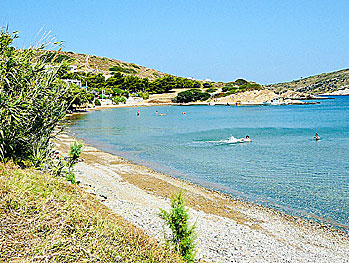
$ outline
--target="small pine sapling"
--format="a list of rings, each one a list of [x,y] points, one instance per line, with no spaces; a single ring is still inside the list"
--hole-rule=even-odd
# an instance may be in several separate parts
[[[74,185],[75,181],[75,175],[72,170],[73,166],[77,163],[82,151],[83,144],[80,142],[74,141],[74,143],[70,146],[70,150],[67,163],[68,169],[68,171],[67,180],[73,183]]]
[[[188,210],[185,206],[185,202],[182,191],[171,198],[171,209],[168,211],[161,209],[159,216],[164,220],[171,230],[172,232],[171,236],[169,236],[167,241],[172,245],[174,250],[177,251],[186,262],[194,262],[196,252],[195,245],[196,234],[195,231],[195,224],[190,226],[188,222],[189,217]]]

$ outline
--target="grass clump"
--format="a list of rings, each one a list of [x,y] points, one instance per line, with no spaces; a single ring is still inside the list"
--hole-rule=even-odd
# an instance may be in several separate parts
[[[49,175],[49,174],[29,169],[21,170],[8,163],[6,165],[0,164],[0,233],[0,262],[31,262],[35,261],[50,262],[182,262],[179,256],[173,253],[145,235],[142,231],[133,226],[114,214],[102,204],[93,196],[83,191],[75,185],[69,184],[62,178]]]
[[[180,192],[171,198],[171,209],[172,210],[168,211],[161,209],[160,216],[166,223],[169,227],[173,234],[167,238],[169,243],[175,251],[179,253],[183,259],[187,262],[194,262],[196,253],[195,244],[196,235],[195,232],[195,225],[190,226],[188,222],[189,217],[188,210],[185,206],[185,201],[182,192]]]

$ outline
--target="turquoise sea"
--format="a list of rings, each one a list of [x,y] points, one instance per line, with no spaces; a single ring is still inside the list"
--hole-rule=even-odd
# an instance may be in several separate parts
[[[320,105],[265,106],[168,106],[133,108],[120,108],[93,112],[72,118],[69,128],[71,133],[102,150],[122,156],[137,163],[143,164],[159,171],[250,201],[277,209],[293,215],[300,216],[327,223],[349,231],[349,96],[336,96],[334,100],[322,100]],[[239,138],[249,135],[253,142],[249,143],[234,143],[231,137]],[[317,142],[313,138],[316,131],[322,138]],[[160,116],[156,111],[167,115]],[[139,109],[140,117],[136,114]]]

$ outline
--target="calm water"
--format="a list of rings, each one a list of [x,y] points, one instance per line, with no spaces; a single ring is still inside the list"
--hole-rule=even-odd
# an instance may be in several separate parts
[[[103,150],[120,155],[138,163],[144,164],[155,169],[235,196],[279,209],[291,214],[324,221],[349,230],[349,96],[340,96],[333,100],[323,100],[320,105],[286,106],[248,106],[244,107],[222,106],[171,106],[136,108],[124,108],[98,111],[73,118],[70,131],[87,142]],[[239,138],[248,135],[252,138],[253,143],[230,143],[229,138],[233,136]],[[316,131],[322,139],[317,142],[312,139]],[[156,110],[167,115],[161,116],[155,115]],[[140,116],[135,115],[140,109]]]

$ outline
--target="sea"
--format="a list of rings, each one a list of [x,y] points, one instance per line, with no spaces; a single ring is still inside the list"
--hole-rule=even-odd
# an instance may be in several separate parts
[[[148,166],[153,169],[232,196],[236,198],[266,206],[292,215],[317,221],[349,232],[349,96],[333,96],[332,99],[319,100],[320,104],[304,105],[254,106],[164,106],[117,108],[91,112],[71,118],[68,127],[69,133],[100,149],[123,157],[136,163]],[[239,142],[246,134],[251,138],[253,142]],[[320,140],[313,139],[315,132],[319,134]]]

